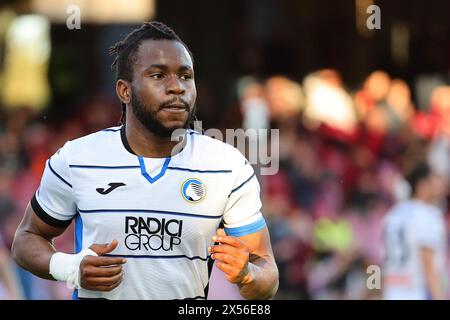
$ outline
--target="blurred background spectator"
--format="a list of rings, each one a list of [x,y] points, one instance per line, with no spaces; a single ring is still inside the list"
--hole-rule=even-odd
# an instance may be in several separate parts
[[[161,20],[174,28],[187,43],[195,55],[198,117],[203,121],[203,128],[275,128],[280,130],[279,154],[280,170],[274,175],[261,176],[263,210],[270,229],[273,247],[280,270],[280,288],[276,299],[379,299],[380,291],[366,289],[367,266],[382,264],[382,218],[393,204],[408,197],[410,191],[404,177],[416,163],[426,160],[450,182],[450,26],[447,15],[450,5],[445,1],[398,1],[348,0],[336,2],[311,0],[257,1],[140,1],[126,2],[115,0],[89,2],[70,0],[81,8],[81,29],[69,30],[66,24],[68,1],[2,1],[0,7],[0,240],[0,299],[70,299],[71,293],[64,284],[38,279],[12,263],[9,254],[12,238],[28,202],[37,188],[47,159],[66,141],[117,124],[120,117],[120,106],[114,92],[114,77],[109,68],[111,61],[106,49],[143,21],[153,19]],[[381,7],[381,30],[370,30],[365,27],[366,9],[371,3]],[[59,251],[73,252],[73,239],[70,230],[55,241]],[[448,195],[447,202],[440,204],[450,227]],[[218,281],[216,293],[226,284]]]

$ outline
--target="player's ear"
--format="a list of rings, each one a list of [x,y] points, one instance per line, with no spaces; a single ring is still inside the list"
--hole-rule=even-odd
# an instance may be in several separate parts
[[[116,83],[116,90],[117,96],[118,96],[122,103],[129,104],[131,101],[131,83],[125,80],[122,79],[118,79]]]

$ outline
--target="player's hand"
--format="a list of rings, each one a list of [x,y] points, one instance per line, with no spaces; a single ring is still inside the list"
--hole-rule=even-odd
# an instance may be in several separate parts
[[[220,243],[217,245],[211,246],[208,250],[211,254],[211,258],[216,261],[216,266],[225,273],[227,280],[235,284],[242,285],[247,283],[250,281],[249,266],[249,259],[250,255],[249,248],[245,243],[238,238],[226,235],[223,229],[218,229],[216,236],[213,237],[213,241]]]
[[[122,258],[110,257],[103,257],[101,256],[113,251],[117,247],[118,243],[117,240],[113,240],[110,244],[94,244],[90,246],[90,249],[97,253],[100,256],[91,256],[89,255],[84,257],[80,265],[80,284],[83,289],[98,291],[110,291],[119,286],[123,278],[122,264],[126,263],[126,260]]]

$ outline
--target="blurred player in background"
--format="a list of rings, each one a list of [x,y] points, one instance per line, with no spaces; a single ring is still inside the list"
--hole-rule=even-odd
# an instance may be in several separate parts
[[[445,199],[447,188],[444,178],[438,175],[424,162],[415,167],[407,177],[412,189],[412,199],[401,202],[394,206],[387,214],[384,221],[384,235],[386,260],[382,270],[383,280],[382,288],[384,299],[395,300],[406,300],[445,299],[445,265],[447,248],[446,244],[447,240],[446,228],[443,214],[439,207],[440,202]]]
[[[194,117],[196,94],[192,56],[187,47],[171,29],[158,21],[144,24],[114,46],[110,52],[116,56],[113,65],[117,72],[116,91],[123,108],[122,125],[100,131],[67,143],[48,160],[39,188],[34,196],[16,233],[13,245],[13,254],[17,263],[41,278],[63,281],[76,288],[74,298],[137,299],[205,299],[208,294],[210,263],[213,259],[229,281],[237,285],[243,297],[249,299],[267,299],[274,295],[278,286],[278,274],[265,221],[261,213],[260,188],[251,165],[238,150],[229,145],[190,130],[184,132],[181,150],[173,151],[180,142],[171,140],[175,129],[188,129]],[[76,255],[56,252],[51,240],[64,232],[74,218],[76,222],[75,229]],[[218,228],[223,220],[225,230]]]

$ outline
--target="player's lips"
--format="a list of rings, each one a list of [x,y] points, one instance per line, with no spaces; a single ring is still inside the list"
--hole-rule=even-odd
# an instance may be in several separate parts
[[[170,105],[169,105],[162,108],[162,110],[167,111],[165,112],[179,113],[186,112],[188,111],[186,105],[182,103],[175,103]]]

